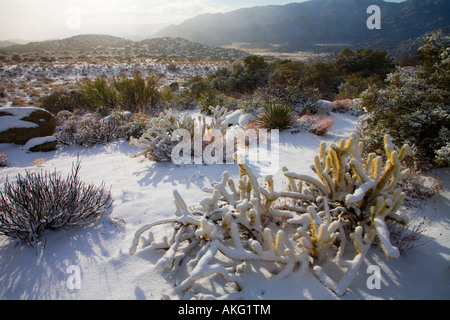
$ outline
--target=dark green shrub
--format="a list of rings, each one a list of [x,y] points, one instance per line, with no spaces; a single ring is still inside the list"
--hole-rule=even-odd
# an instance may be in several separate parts
[[[82,86],[81,91],[85,98],[89,103],[92,108],[103,108],[103,113],[104,115],[108,113],[108,111],[114,109],[118,102],[118,97],[116,92],[112,86],[109,79],[105,76],[100,76],[93,80],[86,80]]]
[[[396,66],[394,59],[388,55],[386,51],[373,50],[369,49],[361,49],[354,51],[347,48],[342,51],[340,55],[336,59],[336,63],[344,75],[349,75],[354,73],[358,76],[366,78],[376,75],[378,75],[383,81],[389,73],[393,72]]]
[[[423,79],[398,71],[388,77],[388,88],[380,90],[374,86],[362,94],[362,107],[368,111],[361,119],[359,123],[367,148],[378,149],[382,146],[382,135],[387,134],[391,135],[395,141],[410,144],[414,160],[425,165],[432,164],[436,156],[436,152],[443,147],[450,141],[450,104],[444,102],[440,90],[428,85]]]
[[[146,111],[148,107],[155,106],[158,101],[161,97],[156,85],[157,85],[157,79],[153,76],[149,76],[145,79],[139,71],[134,71],[132,77],[129,77],[123,74],[113,79],[113,86],[117,93],[117,100],[118,104],[122,109],[134,112],[141,112]]]
[[[409,71],[397,71],[387,77],[388,86],[381,90],[372,86],[362,95],[362,107],[368,111],[360,120],[359,125],[364,138],[366,147],[373,150],[381,149],[384,134],[389,134],[396,142],[410,144],[414,161],[426,166],[437,164],[441,165],[445,163],[441,158],[445,158],[446,148],[450,142],[450,94],[448,89],[449,85],[450,63],[450,39],[434,36],[427,40],[425,44],[419,51],[424,63],[423,67],[419,69],[417,74]]]
[[[39,107],[48,111],[55,115],[59,113],[60,111],[67,110],[72,112],[77,109],[91,110],[92,106],[90,102],[81,91],[76,90],[68,92],[58,90],[48,95],[43,97],[38,100],[38,105]]]
[[[359,98],[363,92],[369,88],[369,86],[374,86],[378,88],[383,88],[383,82],[378,75],[371,76],[367,78],[361,77],[363,76],[358,76],[354,73],[349,76],[345,78],[344,82],[339,86],[339,93],[338,97],[341,99],[352,99]]]

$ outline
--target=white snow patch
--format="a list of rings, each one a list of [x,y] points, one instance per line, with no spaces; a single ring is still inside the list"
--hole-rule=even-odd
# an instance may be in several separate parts
[[[82,160],[79,176],[82,181],[99,185],[104,181],[114,200],[111,217],[120,222],[112,225],[106,218],[90,228],[46,232],[39,247],[35,249],[0,235],[0,300],[13,299],[30,300],[41,299],[76,300],[105,299],[128,300],[157,300],[164,296],[173,299],[180,299],[173,291],[174,279],[158,270],[154,265],[162,256],[162,252],[141,249],[133,257],[128,252],[135,234],[144,225],[172,217],[175,209],[173,191],[177,189],[189,206],[199,204],[206,194],[201,190],[215,181],[220,181],[223,171],[228,171],[233,179],[240,177],[238,165],[190,165],[178,167],[170,163],[154,163],[142,158],[131,158],[139,150],[125,142],[116,142],[107,145],[88,148],[73,146],[46,153],[43,168],[37,168],[33,164],[35,155],[25,152],[13,144],[0,144],[0,152],[8,153],[8,167],[0,169],[0,184],[20,173],[37,170],[59,171],[64,176],[70,172],[72,165],[78,157]],[[450,249],[450,222],[448,218],[450,199],[450,174],[446,168],[438,176],[445,181],[441,193],[421,208],[411,209],[410,214],[432,218],[432,223],[425,234],[426,245],[415,248],[407,255],[395,260],[386,259],[380,249],[373,247],[361,264],[360,271],[344,296],[338,297],[322,285],[311,270],[298,270],[281,277],[268,278],[258,271],[243,276],[243,291],[228,298],[289,300],[294,299],[450,299],[449,273]],[[313,175],[310,166],[321,142],[336,143],[350,134],[355,128],[357,118],[346,114],[335,114],[337,121],[330,135],[318,137],[305,133],[292,134],[288,132],[280,132],[280,167],[284,166],[295,173]],[[381,268],[381,290],[368,290],[366,269],[373,264]],[[67,268],[73,265],[81,268],[81,290],[70,290],[67,285],[68,276]],[[167,234],[168,229],[154,229],[146,238],[160,239]],[[282,190],[286,182],[282,174],[274,175],[275,190]],[[335,281],[344,280],[341,274],[327,273]],[[264,182],[261,176],[256,176],[260,182]]]

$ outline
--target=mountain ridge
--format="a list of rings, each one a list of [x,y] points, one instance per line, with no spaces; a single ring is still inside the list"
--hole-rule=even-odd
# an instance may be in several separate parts
[[[410,0],[400,3],[386,2],[382,0],[312,0],[300,3],[292,3],[284,5],[273,5],[239,9],[227,13],[213,14],[203,14],[185,21],[178,25],[172,25],[157,32],[154,36],[159,37],[163,36],[180,37],[193,41],[209,45],[221,46],[236,43],[270,43],[300,49],[313,49],[316,43],[346,43],[352,45],[362,43],[379,42],[383,39],[399,42],[420,37],[428,32],[449,27],[449,21],[450,3],[445,0]],[[366,25],[367,19],[371,16],[367,12],[368,5],[378,5],[381,10],[382,30],[369,30]]]

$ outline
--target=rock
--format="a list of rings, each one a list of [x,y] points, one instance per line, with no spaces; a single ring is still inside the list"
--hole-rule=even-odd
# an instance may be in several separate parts
[[[173,93],[174,92],[179,91],[180,87],[178,83],[179,82],[174,82],[170,84],[169,87]]]
[[[241,126],[243,126],[247,124],[255,119],[254,115],[249,113],[250,114],[243,114],[239,119],[238,124]]]
[[[58,143],[56,137],[52,136],[48,136],[50,137],[42,137],[34,138],[28,141],[25,145],[23,149],[26,151],[33,152],[47,152],[56,150],[57,144]]]
[[[227,116],[224,122],[226,124],[229,126],[232,126],[238,124],[239,120],[239,119],[242,115],[242,111],[241,110],[237,110]]]
[[[330,114],[334,107],[334,106],[333,102],[326,100],[319,100],[318,103],[318,112],[321,113]]]
[[[55,131],[57,123],[56,118],[49,112],[43,109],[31,107],[7,107],[5,108],[0,108],[0,143],[5,143],[24,144],[31,139],[39,137],[45,137],[53,135]]]

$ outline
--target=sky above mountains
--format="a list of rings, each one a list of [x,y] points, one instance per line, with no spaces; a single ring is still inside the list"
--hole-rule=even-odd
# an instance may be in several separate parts
[[[226,12],[241,8],[266,5],[282,5],[294,2],[302,2],[307,0],[294,1],[290,0],[166,0],[16,0],[0,0],[0,40],[15,39],[33,40],[33,41],[64,38],[80,34],[106,34],[130,38],[137,40],[147,38],[160,29],[171,24],[178,24],[185,20],[203,13],[209,13]],[[391,2],[400,2],[405,0],[391,0]]]

